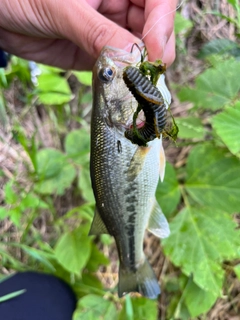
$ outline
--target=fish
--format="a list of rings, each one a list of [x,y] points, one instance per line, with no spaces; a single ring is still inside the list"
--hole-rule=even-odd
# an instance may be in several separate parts
[[[159,238],[166,238],[170,232],[168,223],[155,197],[156,190],[159,179],[163,180],[165,168],[165,157],[161,137],[148,142],[146,146],[138,146],[125,137],[125,132],[130,129],[133,124],[133,116],[139,104],[124,82],[123,75],[125,68],[130,66],[137,67],[141,59],[138,50],[131,52],[111,47],[104,47],[93,69],[93,104],[91,122],[90,172],[93,191],[96,203],[96,207],[92,224],[90,230],[89,235],[111,234],[115,240],[119,258],[119,273],[118,296],[121,297],[130,292],[137,292],[151,299],[156,299],[161,292],[158,280],[143,251],[144,234],[147,229]],[[159,80],[157,86],[166,102],[166,106],[170,104],[171,96],[165,84],[163,75]],[[144,123],[144,116],[140,111],[136,124],[141,127]]]

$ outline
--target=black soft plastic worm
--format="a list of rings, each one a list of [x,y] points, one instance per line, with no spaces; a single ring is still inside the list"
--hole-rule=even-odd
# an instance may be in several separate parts
[[[137,101],[139,105],[133,117],[133,126],[129,129],[125,131],[125,137],[132,141],[132,143],[137,144],[140,146],[146,146],[146,143],[153,140],[157,137],[160,138],[160,135],[164,128],[166,124],[166,106],[163,98],[160,92],[147,77],[143,75],[139,69],[135,67],[127,67],[123,73],[123,79],[126,85]],[[138,114],[142,109],[146,117],[145,124],[141,128],[137,128],[136,123],[136,119]]]

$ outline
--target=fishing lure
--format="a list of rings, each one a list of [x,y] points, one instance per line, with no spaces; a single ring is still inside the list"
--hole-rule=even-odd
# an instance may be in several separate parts
[[[160,92],[154,84],[142,73],[141,69],[134,67],[130,66],[124,69],[123,75],[123,79],[128,88],[135,98],[139,104],[137,109],[133,117],[133,124],[131,128],[125,131],[125,137],[134,143],[140,146],[146,146],[146,143],[155,139],[156,137],[159,138],[166,124],[166,106],[163,98]],[[138,128],[136,122],[138,114],[142,109],[145,116],[145,123],[142,127]],[[154,75],[155,79],[157,79],[155,71]]]

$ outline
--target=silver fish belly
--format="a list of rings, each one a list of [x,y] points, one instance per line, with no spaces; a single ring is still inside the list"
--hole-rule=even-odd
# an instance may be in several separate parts
[[[133,114],[137,106],[137,102],[131,94],[122,79],[123,69],[129,65],[135,65],[139,60],[138,56],[121,50],[105,47],[96,63],[93,72],[93,104],[91,128],[91,155],[90,166],[92,185],[96,201],[96,210],[90,233],[96,235],[104,233],[108,233],[115,238],[120,261],[118,293],[120,297],[127,293],[136,291],[147,297],[154,299],[159,295],[160,289],[157,279],[143,252],[143,245],[144,233],[146,228],[159,237],[165,237],[169,235],[169,229],[168,224],[155,198],[155,193],[159,178],[159,173],[163,178],[165,163],[161,139],[156,139],[148,143],[147,147],[140,147],[132,143],[124,135],[125,130],[131,125]],[[165,95],[169,99],[169,91]]]

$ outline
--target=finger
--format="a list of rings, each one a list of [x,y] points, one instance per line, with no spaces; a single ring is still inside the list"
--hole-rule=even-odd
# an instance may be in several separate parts
[[[59,39],[56,40],[39,38],[22,35],[10,32],[0,28],[0,47],[7,52],[25,59],[58,67],[64,69],[87,70],[91,70],[95,60],[73,43],[67,40],[63,40]]]
[[[145,6],[145,0],[130,0],[131,2],[132,3],[139,7],[144,8]]]
[[[97,58],[99,55],[103,47],[107,45],[122,49],[126,47],[131,43],[139,42],[139,39],[132,34],[128,31],[109,20],[97,12],[86,3],[84,1],[80,2],[77,0],[69,2],[63,17],[59,17],[64,20],[67,19],[69,20],[69,24],[62,29],[64,36],[71,40],[85,50],[91,57]]]
[[[145,21],[144,16],[144,11],[143,9],[139,7],[134,5],[130,5],[128,12],[127,21],[127,25],[130,29],[132,32],[136,32],[142,34],[143,29]]]
[[[174,20],[176,4],[176,0],[168,1],[161,1],[160,3],[153,0],[146,1],[146,6],[145,13],[146,23],[143,32],[143,36],[145,44],[147,48],[149,60],[152,61],[163,58],[165,47],[173,31],[174,25]]]
[[[167,68],[168,67],[172,64],[175,59],[176,54],[175,49],[175,35],[173,31],[169,39],[169,40],[166,45],[162,59],[163,62],[167,64]]]

